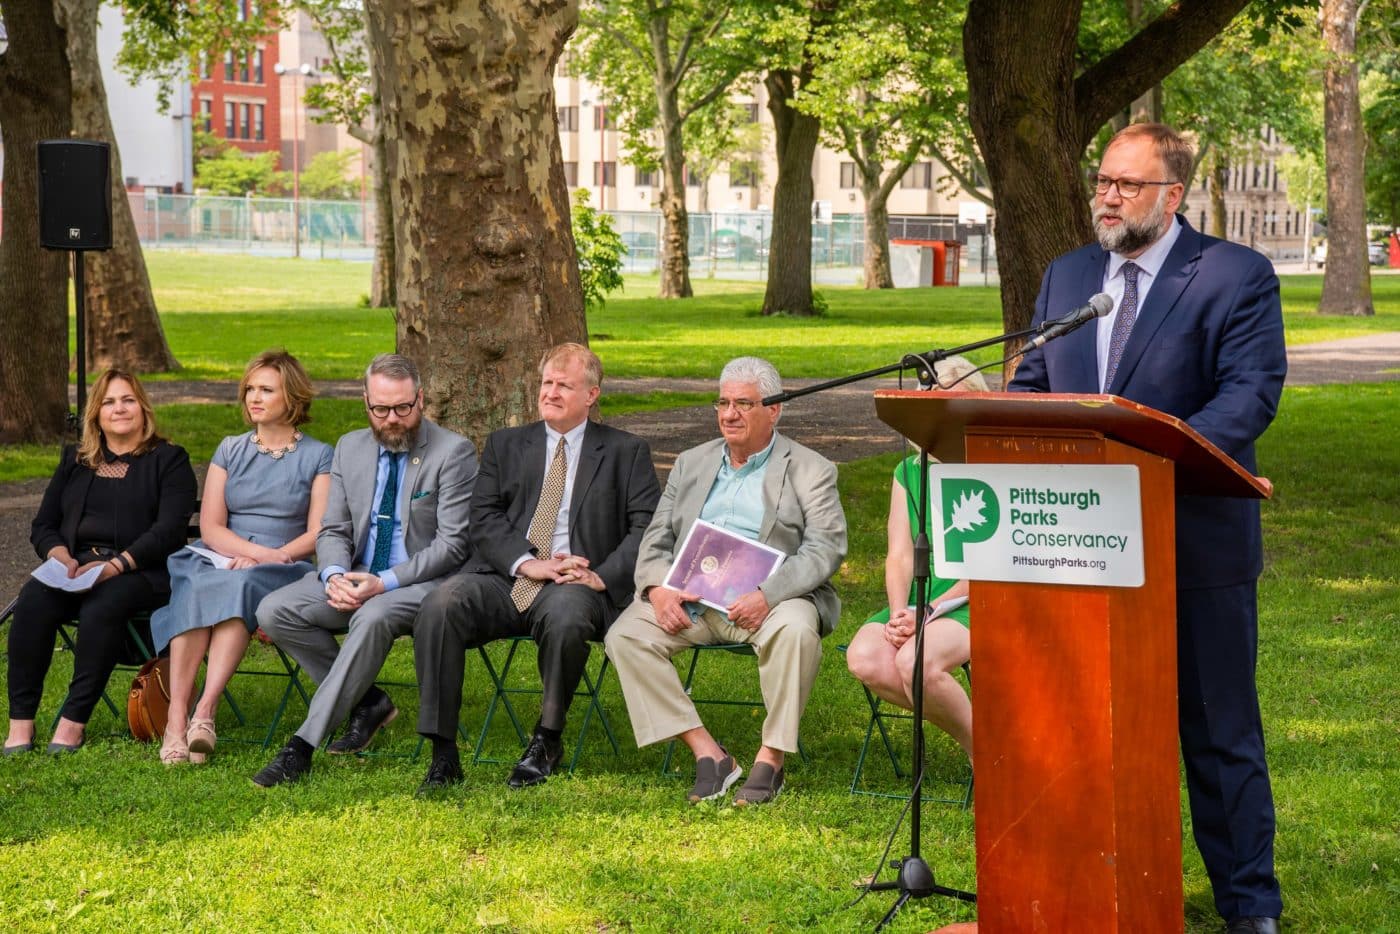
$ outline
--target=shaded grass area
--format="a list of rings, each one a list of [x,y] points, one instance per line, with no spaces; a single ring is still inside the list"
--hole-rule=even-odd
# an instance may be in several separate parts
[[[195,464],[208,462],[223,437],[247,431],[236,404],[193,403],[156,406],[157,423],[162,434],[187,450]],[[322,399],[312,403],[313,422],[303,428],[305,434],[333,444],[345,432],[367,426],[363,403],[357,399]],[[59,445],[0,445],[0,483],[50,476],[57,462],[60,451]],[[600,398],[600,411],[603,418],[631,413],[702,404],[714,398],[712,393],[651,392],[635,394],[610,394]]]
[[[822,288],[831,310],[817,319],[765,318],[760,315],[763,284],[697,279],[695,300],[665,301],[655,298],[655,277],[627,277],[625,289],[588,318],[589,339],[611,376],[711,377],[736,353],[755,353],[769,358],[788,377],[828,377],[896,362],[906,353],[960,345],[995,334],[1001,329],[1000,296],[996,287],[869,291],[856,288]],[[358,378],[365,359],[394,346],[394,322],[389,310],[361,307],[369,272],[366,264],[236,256],[217,256],[160,251],[147,256],[167,336],[184,369],[178,374],[152,376],[156,379],[237,379],[247,359],[270,345],[284,346],[298,355],[316,379]],[[1400,276],[1374,275],[1375,318],[1321,318],[1313,313],[1320,295],[1321,275],[1284,277],[1283,300],[1290,344],[1400,329]],[[995,348],[973,354],[979,364],[999,359]]]
[[[271,754],[225,741],[208,767],[166,770],[150,748],[102,737],[74,758],[0,759],[0,913],[17,929],[105,930],[134,923],[259,930],[302,924],[324,929],[679,930],[869,930],[890,904],[889,896],[871,897],[849,911],[853,882],[872,870],[901,804],[847,794],[868,715],[836,648],[882,600],[881,567],[889,477],[897,455],[843,465],[839,479],[851,529],[851,553],[837,580],[845,606],[842,627],[826,642],[822,669],[802,726],[811,762],[792,761],[788,790],[771,806],[748,810],[683,803],[689,780],[660,777],[661,749],[634,750],[615,676],[609,673],[603,698],[623,752],[615,758],[595,727],[576,774],[521,793],[504,787],[509,765],[467,765],[467,783],[435,800],[412,797],[427,761],[318,758],[310,782],[263,792],[247,780]],[[1288,389],[1279,419],[1260,445],[1260,464],[1279,492],[1264,508],[1268,568],[1261,582],[1260,686],[1278,807],[1278,865],[1291,930],[1371,932],[1394,930],[1400,898],[1400,721],[1400,577],[1394,564],[1400,532],[1400,414],[1393,385]],[[975,888],[972,814],[932,804],[925,811],[923,851],[944,885]],[[705,694],[755,695],[753,660],[714,652],[701,662]],[[761,715],[728,707],[701,711],[718,737],[746,763],[757,746]],[[1185,855],[1188,932],[1218,932],[1205,875],[1187,833]],[[890,930],[913,933],[972,916],[970,909],[936,898],[908,906]],[[964,766],[951,740],[930,730],[931,794],[955,791]],[[375,748],[412,753],[415,706],[411,689],[389,688],[403,711]],[[463,722],[474,735],[489,697],[481,663],[469,659]],[[233,682],[248,709],[265,715],[274,687],[245,678]],[[487,752],[509,760],[519,747],[504,716],[497,718]],[[48,685],[44,717],[57,710],[69,661],[61,655]],[[875,755],[868,769],[872,789],[899,790],[888,763]],[[412,680],[411,647],[401,642],[390,659],[389,677]],[[220,713],[221,736],[253,735],[235,728],[226,706]],[[522,685],[534,682],[532,657],[516,662]],[[577,704],[565,740],[572,750],[583,707]],[[516,701],[527,730],[538,708],[524,699]],[[280,735],[289,733],[302,712],[295,704]],[[112,726],[104,713],[92,721],[95,734]],[[256,649],[257,664],[276,665],[267,649]],[[902,830],[892,854],[908,848]]]

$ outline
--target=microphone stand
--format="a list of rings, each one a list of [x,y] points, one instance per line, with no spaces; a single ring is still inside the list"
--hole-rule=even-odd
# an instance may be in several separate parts
[[[929,461],[927,451],[920,450],[920,485],[913,559],[913,575],[916,610],[914,676],[911,687],[912,700],[913,762],[910,804],[910,854],[889,864],[899,873],[894,881],[870,883],[867,891],[894,891],[899,894],[890,909],[876,926],[875,931],[881,931],[910,899],[940,895],[975,904],[976,894],[937,884],[931,867],[921,856],[921,794],[925,763],[925,750],[923,726],[923,685],[924,627],[927,620],[930,573],[930,545],[927,531],[929,503],[928,479]],[[916,371],[921,389],[930,390],[937,383],[935,365],[951,356],[1041,333],[1055,322],[1048,322],[1042,325],[947,349],[934,349],[921,354],[908,354],[898,363],[764,398],[761,404],[771,405],[874,377],[911,368]]]

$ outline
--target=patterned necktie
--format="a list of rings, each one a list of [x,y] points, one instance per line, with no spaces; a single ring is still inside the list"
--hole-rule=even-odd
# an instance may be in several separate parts
[[[369,572],[377,574],[389,568],[396,508],[399,466],[399,455],[390,452],[388,475],[376,518],[376,541]]]
[[[551,558],[553,537],[557,523],[566,483],[567,459],[565,439],[561,437],[545,477],[542,492],[528,531],[527,538],[539,557],[546,559]],[[516,579],[511,590],[511,599],[519,612],[526,612],[542,589],[545,582],[521,576]]]
[[[1104,381],[1104,392],[1108,392],[1108,388],[1112,383],[1135,320],[1138,300],[1137,283],[1137,275],[1140,270],[1133,262],[1127,262],[1121,268],[1124,279],[1124,292],[1111,333],[1109,352]]]

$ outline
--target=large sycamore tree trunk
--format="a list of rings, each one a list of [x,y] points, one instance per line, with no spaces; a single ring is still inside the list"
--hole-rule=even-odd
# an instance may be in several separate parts
[[[970,0],[963,33],[969,87],[969,117],[988,172],[997,208],[997,243],[1004,325],[1009,331],[1029,325],[1041,276],[1052,259],[1091,240],[1088,191],[1078,161],[1098,130],[1222,31],[1248,0],[1178,0],[1121,46],[1077,74],[1076,43],[1082,0]]]
[[[1321,298],[1318,310],[1320,314],[1361,316],[1374,314],[1367,251],[1364,178],[1364,130],[1361,122],[1356,47],[1358,0],[1323,0],[1321,21],[1327,60],[1324,78],[1324,107],[1328,245]]]
[[[773,197],[773,211],[767,283],[762,308],[763,315],[784,314],[802,316],[814,315],[812,281],[812,213],[814,193],[812,166],[820,134],[820,118],[795,109],[793,101],[801,86],[811,80],[811,60],[804,62],[801,71],[770,70],[764,78],[768,94],[767,104],[773,119],[778,168]]]
[[[97,50],[98,0],[56,0],[55,6],[67,39],[67,52],[71,68],[73,131],[77,137],[111,143],[110,182],[113,249],[89,253],[86,259],[87,366],[93,370],[116,366],[139,372],[166,372],[180,368],[163,332],[125,187],[120,154],[113,129]],[[109,15],[119,15],[115,7],[109,7]]]
[[[380,81],[381,115],[388,144],[397,268],[397,347],[421,365],[428,415],[480,441],[493,429],[535,420],[539,362],[545,349],[564,341],[586,341],[586,326],[556,122],[552,70],[578,19],[577,0],[526,4],[503,0],[464,4],[443,0],[385,0],[369,6],[369,44]]]
[[[669,17],[657,14],[647,23],[655,71],[654,85],[657,102],[658,128],[662,143],[661,162],[662,185],[659,200],[664,223],[660,248],[660,298],[687,298],[693,296],[690,274],[689,239],[689,223],[686,199],[683,123],[676,80],[669,45]]]
[[[0,125],[4,131],[3,206],[3,236],[0,240],[0,343],[0,442],[45,442],[60,438],[65,428],[68,377],[67,324],[68,254],[40,248],[37,194],[37,141],[71,136],[71,87],[63,33],[57,22],[51,0],[5,0],[0,12],[10,44],[0,58]]]

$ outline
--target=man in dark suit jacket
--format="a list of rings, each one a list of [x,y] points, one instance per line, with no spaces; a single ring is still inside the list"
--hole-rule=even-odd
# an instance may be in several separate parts
[[[1082,304],[1090,295],[1104,290],[1117,301],[1113,314],[1025,356],[1009,390],[1117,394],[1181,418],[1252,473],[1256,471],[1254,442],[1274,419],[1287,367],[1278,284],[1269,261],[1252,250],[1197,233],[1176,213],[1191,174],[1191,147],[1165,125],[1139,124],[1120,131],[1107,148],[1095,182],[1094,224],[1098,242],[1056,259],[1045,273],[1033,320],[1037,324]],[[1179,725],[1196,841],[1212,884],[1216,905],[1231,932],[1275,932],[1283,903],[1273,868],[1274,812],[1255,682],[1257,631],[1257,578],[1263,567],[1260,520],[1257,500],[1179,495],[1176,502]]]
[[[564,721],[589,655],[590,640],[598,641],[632,596],[634,568],[640,542],[660,495],[648,445],[637,436],[587,420],[600,392],[601,362],[586,346],[565,343],[548,352],[541,365],[540,422],[496,431],[487,440],[471,508],[470,534],[473,554],[461,572],[448,579],[422,603],[415,626],[415,658],[420,691],[419,732],[432,741],[435,752],[422,790],[446,786],[462,779],[455,738],[461,701],[465,651],[505,637],[529,634],[537,644],[543,693],[540,719],[525,752],[508,779],[513,788],[543,783],[561,759]]]

